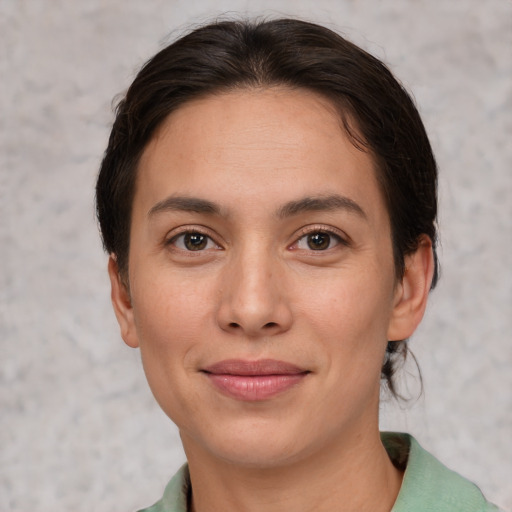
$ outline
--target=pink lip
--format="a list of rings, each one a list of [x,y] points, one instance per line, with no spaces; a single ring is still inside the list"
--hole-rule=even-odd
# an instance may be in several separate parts
[[[309,372],[292,364],[271,359],[255,361],[233,360],[222,361],[207,367],[203,371],[215,387],[224,394],[235,399],[247,401],[259,401],[268,399],[287,390],[301,382]]]

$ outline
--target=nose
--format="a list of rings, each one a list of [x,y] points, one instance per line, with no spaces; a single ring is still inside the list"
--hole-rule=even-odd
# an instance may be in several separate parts
[[[232,258],[222,277],[221,294],[217,315],[219,325],[223,330],[236,334],[242,334],[251,338],[270,336],[286,332],[292,324],[292,313],[286,294],[285,277],[278,261],[273,260],[268,250],[257,249],[252,251],[246,251]]]

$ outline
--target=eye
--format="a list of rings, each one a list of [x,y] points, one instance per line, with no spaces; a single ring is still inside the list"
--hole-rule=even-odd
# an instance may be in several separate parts
[[[336,235],[336,234],[323,231],[314,231],[302,236],[298,240],[295,245],[297,249],[319,251],[324,251],[332,248],[344,242],[343,241],[340,236]]]
[[[168,243],[179,249],[185,251],[202,251],[210,249],[219,249],[219,246],[207,235],[203,233],[194,231],[195,232],[188,232],[182,233],[172,238]]]

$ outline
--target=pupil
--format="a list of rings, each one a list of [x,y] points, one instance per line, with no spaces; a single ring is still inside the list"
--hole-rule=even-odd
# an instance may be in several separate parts
[[[194,251],[201,250],[206,246],[207,242],[207,238],[205,235],[198,233],[189,233],[185,235],[184,243],[188,250]]]
[[[316,234],[309,235],[307,241],[309,248],[313,250],[320,250],[328,248],[330,241],[330,235],[323,233],[314,233]]]

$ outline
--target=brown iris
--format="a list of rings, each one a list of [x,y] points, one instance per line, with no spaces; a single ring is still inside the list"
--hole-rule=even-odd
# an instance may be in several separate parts
[[[329,234],[320,232],[316,232],[318,233],[311,234],[307,236],[307,243],[309,248],[313,250],[324,250],[328,248],[330,244],[331,238]]]
[[[184,244],[187,249],[191,251],[196,251],[204,249],[207,246],[208,238],[207,236],[200,233],[186,233],[184,236]]]

